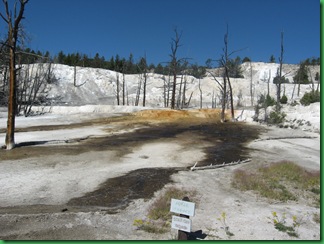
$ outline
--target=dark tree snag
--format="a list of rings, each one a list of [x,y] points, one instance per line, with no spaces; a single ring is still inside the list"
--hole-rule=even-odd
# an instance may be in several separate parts
[[[5,142],[6,144],[6,149],[9,150],[13,149],[15,146],[15,141],[14,137],[15,129],[16,104],[16,70],[15,66],[16,64],[16,49],[18,36],[19,28],[20,23],[23,18],[25,7],[29,0],[19,0],[20,5],[20,9],[18,15],[15,3],[14,10],[14,19],[12,19],[12,14],[9,9],[7,0],[2,0],[5,8],[5,16],[0,13],[1,18],[6,22],[8,29],[8,38],[6,44],[9,49],[9,88],[8,109],[8,113],[7,130]]]
[[[171,60],[170,65],[171,67],[171,71],[173,78],[172,94],[171,101],[171,109],[175,109],[176,97],[176,86],[177,76],[179,65],[180,60],[178,59],[177,54],[178,49],[181,45],[180,44],[181,34],[178,33],[177,29],[174,30],[175,34],[175,38],[172,38],[171,47],[171,55],[170,53]]]
[[[280,104],[281,90],[282,76],[283,78],[282,71],[283,62],[284,46],[284,34],[285,33],[281,32],[281,51],[279,59],[279,64],[278,77],[279,77],[278,81],[276,85],[277,89],[277,93],[276,110],[277,112],[280,111]]]

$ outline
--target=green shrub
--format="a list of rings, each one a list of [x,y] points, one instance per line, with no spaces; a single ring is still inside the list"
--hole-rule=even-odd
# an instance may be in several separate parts
[[[262,94],[259,99],[258,102],[259,105],[263,108],[269,107],[270,106],[274,106],[276,103],[275,99],[273,98],[269,95],[264,95]]]
[[[280,100],[280,103],[283,104],[287,104],[288,100],[287,96],[285,95],[283,95]]]
[[[300,103],[305,106],[307,106],[311,104],[311,103],[320,102],[320,92],[318,91],[312,91],[308,93],[305,93],[303,97],[301,98]]]
[[[268,122],[270,124],[280,124],[284,122],[285,120],[286,114],[283,112],[276,112],[274,111],[270,113],[270,116]]]

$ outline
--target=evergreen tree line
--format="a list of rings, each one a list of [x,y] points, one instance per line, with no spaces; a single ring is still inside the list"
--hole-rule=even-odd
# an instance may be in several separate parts
[[[64,65],[86,67],[107,69],[126,74],[139,74],[144,72],[152,72],[164,75],[170,75],[170,63],[165,63],[164,65],[160,63],[156,65],[152,63],[148,65],[146,60],[143,56],[137,61],[135,61],[132,52],[127,59],[118,55],[113,56],[107,61],[104,56],[102,56],[97,52],[93,58],[79,52],[66,54],[62,51],[53,56],[47,51],[44,53],[28,48],[24,49],[17,47],[18,61],[21,64],[28,64],[46,62],[51,62]],[[206,70],[213,68],[211,59],[207,59],[204,66],[196,64],[189,64],[187,61],[182,63],[178,70],[179,75],[185,72],[187,75],[191,75],[197,78],[201,78],[206,75]],[[243,78],[243,72],[240,66],[243,63],[252,61],[248,56],[242,59],[238,56],[228,61],[229,77],[234,78]],[[301,71],[299,71],[295,81],[298,79],[304,81],[301,83],[308,83],[305,73],[306,73],[306,67],[312,65],[320,65],[320,58],[316,58],[312,57],[300,62]],[[275,63],[275,59],[272,54],[268,62]]]

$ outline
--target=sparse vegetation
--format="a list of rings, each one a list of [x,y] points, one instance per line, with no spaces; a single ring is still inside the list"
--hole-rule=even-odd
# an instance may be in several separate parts
[[[226,213],[224,212],[223,211],[221,215],[218,219],[221,223],[222,224],[222,228],[223,228],[226,234],[229,238],[235,235],[231,232],[230,232],[228,224],[227,226],[226,217]]]
[[[287,161],[283,161],[278,163],[274,163],[266,167],[262,167],[256,170],[256,172],[247,172],[243,170],[237,170],[234,174],[232,182],[232,186],[243,191],[247,191],[251,190],[266,198],[285,202],[289,200],[298,201],[298,197],[302,195],[307,198],[315,200],[315,205],[319,208],[320,188],[320,171],[310,172],[292,162]]]
[[[312,91],[308,93],[305,93],[303,97],[301,98],[300,103],[305,106],[307,106],[311,104],[311,103],[320,102],[320,92],[316,90],[317,91]]]
[[[287,96],[285,94],[281,97],[280,102],[282,104],[287,104],[288,100]]]
[[[279,231],[285,232],[286,233],[290,236],[298,238],[299,236],[297,232],[297,230],[301,223],[300,222],[297,218],[297,216],[293,216],[292,219],[292,225],[288,225],[286,219],[287,221],[286,215],[284,212],[281,218],[280,218],[276,212],[272,212],[272,221],[274,225],[275,229],[276,229]]]
[[[276,103],[275,99],[273,98],[269,95],[265,95],[261,94],[259,99],[258,102],[258,106],[262,108],[265,108],[270,106],[274,106]]]
[[[133,225],[137,227],[138,229],[143,230],[150,233],[165,233],[170,230],[172,215],[170,211],[171,198],[178,199],[182,199],[186,196],[188,196],[190,200],[195,198],[196,192],[192,191],[191,192],[173,187],[171,187],[166,190],[164,194],[163,194],[154,201],[149,209],[147,217],[145,220],[139,219],[134,220]]]
[[[270,114],[268,121],[269,124],[280,124],[284,122],[285,120],[286,114],[284,112],[280,112],[272,111]]]

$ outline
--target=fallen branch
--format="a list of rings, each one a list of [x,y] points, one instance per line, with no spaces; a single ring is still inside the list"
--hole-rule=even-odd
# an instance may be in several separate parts
[[[282,140],[297,139],[315,139],[319,137],[313,136],[288,136],[286,137],[271,137],[260,139],[254,140],[257,141],[262,141],[277,140]]]
[[[242,161],[240,160],[229,163],[225,163],[225,162],[222,164],[214,165],[210,164],[212,165],[206,166],[196,167],[197,163],[197,161],[194,166],[190,168],[191,171],[198,170],[212,169],[221,168],[223,167],[236,165],[246,163],[251,161],[251,159],[247,159]]]

